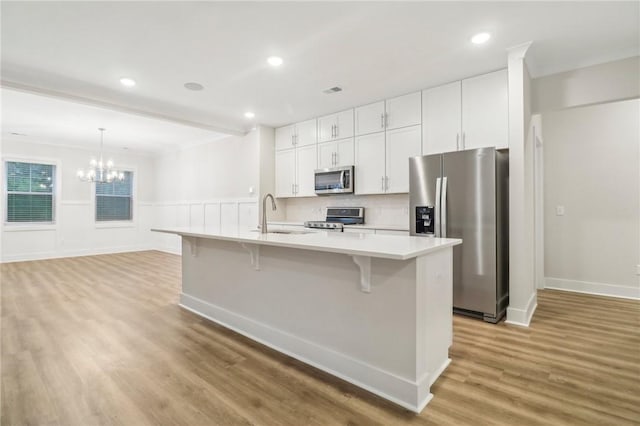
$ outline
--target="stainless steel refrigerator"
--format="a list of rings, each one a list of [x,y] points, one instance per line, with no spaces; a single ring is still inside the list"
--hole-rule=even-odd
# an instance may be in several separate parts
[[[462,238],[463,243],[453,248],[453,298],[454,312],[479,317],[489,322],[498,322],[505,313],[508,302],[508,151],[491,148],[482,148],[420,157],[409,158],[410,184],[410,229],[413,236]]]

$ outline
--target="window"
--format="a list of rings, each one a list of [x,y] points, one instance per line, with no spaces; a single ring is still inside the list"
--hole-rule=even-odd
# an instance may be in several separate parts
[[[128,171],[124,173],[124,181],[116,181],[109,183],[96,183],[96,221],[100,222],[105,221],[132,221],[133,187],[133,173]]]
[[[55,165],[34,163],[6,161],[6,195],[7,209],[6,222],[11,223],[54,223]]]

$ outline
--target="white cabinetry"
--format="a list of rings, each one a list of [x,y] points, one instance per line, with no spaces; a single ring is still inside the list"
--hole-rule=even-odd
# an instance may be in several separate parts
[[[463,149],[468,149],[491,146],[498,148],[508,148],[508,80],[507,69],[468,79],[462,81],[462,120],[463,124],[462,143]]]
[[[422,111],[423,115],[423,155],[427,155],[453,151],[460,149],[460,141],[462,121],[461,96],[461,82],[457,81],[452,83],[430,89],[423,91],[422,99],[423,105]]]
[[[423,154],[426,155],[452,151],[491,146],[502,148],[508,148],[508,88],[507,69],[455,82],[423,91]]]
[[[380,132],[356,137],[355,142],[355,190],[356,194],[375,194],[384,192],[385,150],[385,132]]]
[[[318,142],[323,142],[340,139],[353,137],[354,133],[354,109],[350,109],[338,113],[329,115],[318,119]]]
[[[385,127],[385,101],[381,101],[375,103],[359,107],[355,109],[355,118],[356,136],[357,136],[384,131]]]
[[[280,150],[292,148],[295,146],[295,125],[290,125],[282,127],[275,129],[275,149]]]
[[[389,130],[389,131],[360,136],[356,138],[355,159],[355,194],[403,193],[409,192],[408,157],[421,155],[421,125]]]
[[[354,165],[354,138],[349,138],[337,141],[318,143],[318,168],[327,168]]]
[[[387,130],[417,125],[421,124],[421,92],[416,92],[386,100],[385,113],[385,126]]]
[[[296,147],[296,164],[297,168],[296,179],[296,189],[295,196],[315,196],[314,172],[317,167],[317,154],[315,145],[306,145],[308,146]]]
[[[284,150],[276,151],[275,156],[275,185],[276,197],[292,197],[295,193],[296,161],[296,155],[295,148]]]
[[[369,132],[368,134],[357,136],[355,144],[355,194],[401,193],[409,191],[408,157],[421,155],[422,148],[421,143],[422,134],[421,127],[421,93],[417,92],[362,107],[356,109],[356,133]],[[374,117],[377,113],[380,121],[375,124]]]
[[[275,129],[275,146],[276,150],[288,149],[297,146],[303,146],[315,144],[317,141],[317,123],[316,119],[314,119]]]
[[[386,131],[386,159],[384,192],[391,193],[409,193],[409,157],[417,156],[421,156],[421,126],[418,125]]]
[[[421,92],[416,92],[363,106],[355,109],[355,123],[357,136],[376,132],[421,124]]]
[[[275,180],[276,198],[294,197],[315,196],[314,181],[314,171],[317,167],[317,154],[315,145],[309,145],[275,152]]]

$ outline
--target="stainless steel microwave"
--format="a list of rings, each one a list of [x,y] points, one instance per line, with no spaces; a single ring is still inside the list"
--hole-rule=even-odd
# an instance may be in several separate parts
[[[342,167],[319,169],[315,170],[315,177],[314,181],[315,187],[315,193],[319,195],[353,193],[354,191],[354,166],[346,166]]]

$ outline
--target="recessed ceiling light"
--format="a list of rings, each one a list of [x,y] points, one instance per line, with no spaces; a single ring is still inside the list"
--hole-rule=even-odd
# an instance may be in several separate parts
[[[272,56],[267,59],[268,64],[274,67],[278,67],[278,66],[282,65],[283,61],[284,60],[280,57],[276,56]]]
[[[204,86],[196,82],[188,82],[184,84],[184,87],[189,90],[196,91],[200,91],[204,89]]]
[[[255,117],[255,113],[248,111],[249,112],[245,112],[244,116],[249,119],[251,119]]]
[[[122,77],[124,78],[120,78],[120,81],[123,86],[128,87],[132,87],[136,85],[135,79],[134,81],[133,79],[126,77]]]
[[[486,42],[491,38],[491,34],[490,34],[486,32],[482,32],[475,35],[471,38],[472,43],[477,44],[482,44]]]

